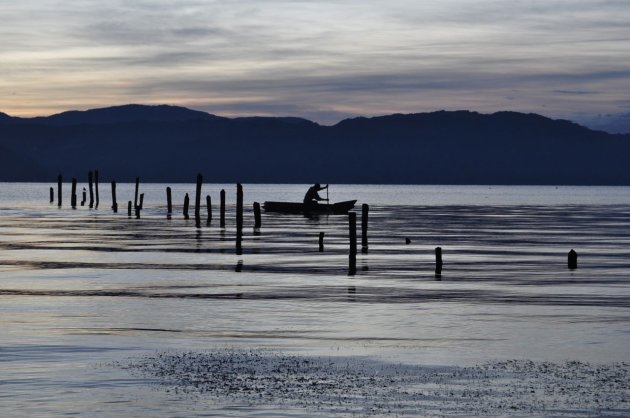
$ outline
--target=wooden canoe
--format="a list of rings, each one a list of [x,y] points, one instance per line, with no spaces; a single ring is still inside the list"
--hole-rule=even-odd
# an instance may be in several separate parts
[[[290,202],[278,202],[266,201],[263,206],[266,212],[274,212],[292,214],[345,214],[353,208],[357,200],[350,200],[352,201],[347,201],[330,204],[325,204],[309,205],[306,209],[304,203]]]

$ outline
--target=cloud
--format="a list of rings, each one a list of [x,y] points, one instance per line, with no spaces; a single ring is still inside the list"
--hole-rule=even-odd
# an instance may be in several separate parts
[[[598,92],[590,91],[570,90],[553,90],[552,93],[571,95],[593,95],[598,94]]]
[[[630,87],[630,24],[630,8],[627,1],[557,0],[518,2],[506,0],[375,1],[296,1],[284,0],[252,1],[157,0],[100,2],[89,0],[62,2],[50,0],[26,0],[0,3],[3,24],[0,28],[0,110],[14,114],[55,113],[69,107],[82,108],[129,102],[174,103],[233,113],[294,114],[333,124],[335,117],[393,111],[404,112],[473,106],[478,110],[498,110],[508,105],[514,110],[541,111],[561,117],[590,109],[593,113],[613,111]]]

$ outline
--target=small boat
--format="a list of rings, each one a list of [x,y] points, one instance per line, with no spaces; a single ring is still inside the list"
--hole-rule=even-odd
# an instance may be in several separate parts
[[[345,201],[331,204],[325,204],[309,205],[306,209],[304,203],[290,202],[274,202],[270,201],[264,202],[263,206],[266,212],[274,212],[292,214],[345,214],[355,206],[356,200],[349,201]]]

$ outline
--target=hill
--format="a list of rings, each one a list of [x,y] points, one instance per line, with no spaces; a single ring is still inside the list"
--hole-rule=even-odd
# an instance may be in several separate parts
[[[84,178],[88,170],[99,168],[103,178],[127,182],[140,175],[144,181],[194,181],[196,172],[203,172],[208,182],[280,182],[460,184],[630,184],[630,171],[627,167],[627,157],[630,153],[630,135],[614,135],[588,129],[568,121],[550,119],[539,115],[510,112],[483,114],[467,111],[423,113],[347,119],[333,126],[322,126],[302,118],[224,118],[180,107],[129,105],[81,112],[66,112],[48,117],[28,118],[0,117],[0,181],[52,181],[58,173]]]

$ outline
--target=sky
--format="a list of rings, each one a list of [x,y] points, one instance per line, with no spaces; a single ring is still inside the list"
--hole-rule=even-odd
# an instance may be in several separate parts
[[[34,116],[131,103],[180,105],[224,116],[266,115],[304,117],[323,124],[333,124],[348,116],[466,109],[484,112],[507,110],[538,113],[556,118],[603,121],[630,113],[630,0],[438,0],[336,1],[318,0],[132,0],[0,0],[0,111],[16,116]]]

